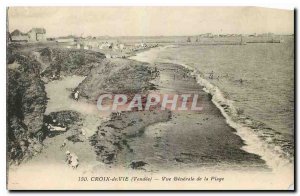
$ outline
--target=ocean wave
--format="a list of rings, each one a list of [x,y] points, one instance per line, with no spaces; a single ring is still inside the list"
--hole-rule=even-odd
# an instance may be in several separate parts
[[[227,124],[236,130],[236,134],[242,138],[245,144],[242,149],[250,153],[259,155],[264,161],[265,159],[267,165],[274,170],[284,167],[293,167],[294,159],[294,148],[293,139],[288,139],[282,134],[266,126],[264,123],[256,121],[245,115],[241,109],[237,108],[232,100],[226,98],[220,89],[209,81],[204,78],[202,73],[197,69],[184,63],[169,59],[160,59],[160,62],[165,63],[171,63],[180,65],[190,70],[192,74],[196,79],[199,85],[203,86],[203,90],[212,96],[212,101],[221,112],[224,117],[225,117]],[[164,46],[153,49],[146,52],[140,53],[134,58],[137,60],[141,60],[141,58],[147,62],[149,55],[153,61],[155,54],[173,46],[169,46]]]
[[[224,117],[225,117],[227,124],[236,130],[236,134],[240,136],[244,140],[245,146],[242,147],[242,149],[248,152],[260,155],[263,160],[265,160],[267,165],[274,170],[277,168],[285,167],[285,166],[293,164],[294,160],[294,146],[292,141],[287,139],[280,133],[268,127],[264,124],[260,122],[254,120],[247,116],[243,114],[239,108],[235,107],[233,101],[225,98],[224,94],[218,87],[214,85],[203,77],[201,72],[195,68],[185,64],[184,63],[172,62],[169,61],[168,63],[175,63],[181,65],[186,68],[190,70],[193,76],[195,76],[198,84],[204,87],[203,90],[208,93],[212,96],[212,101],[221,112]]]

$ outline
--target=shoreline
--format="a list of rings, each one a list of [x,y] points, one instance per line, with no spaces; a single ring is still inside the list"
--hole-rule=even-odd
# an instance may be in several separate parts
[[[273,151],[274,145],[266,144],[267,140],[263,140],[265,135],[260,135],[256,133],[250,126],[246,126],[237,120],[239,120],[238,113],[236,109],[233,105],[231,101],[225,98],[219,88],[211,83],[201,76],[200,72],[195,68],[180,62],[175,62],[175,64],[182,66],[192,72],[192,76],[196,78],[198,85],[202,86],[204,91],[208,93],[212,96],[212,102],[219,110],[223,116],[226,120],[227,125],[231,127],[236,130],[237,134],[245,141],[245,145],[241,148],[248,152],[260,155],[267,163],[269,167],[275,170],[280,169],[286,166],[291,167],[291,163],[293,163],[293,157],[285,152],[275,145],[276,151]],[[155,57],[151,57],[151,55],[155,56],[157,51],[153,52],[155,54],[151,54],[151,50],[145,53],[141,54],[132,57],[132,59],[150,63],[155,63]],[[169,47],[171,47],[174,45],[168,45],[166,46],[160,46],[160,50],[163,50]],[[170,60],[163,61],[165,62],[174,64],[174,62]],[[147,54],[149,57],[149,61],[147,61]],[[263,148],[262,151],[257,145]],[[275,161],[274,158],[274,154],[276,154],[279,156],[275,156]],[[284,158],[281,157],[283,154]],[[242,120],[245,121],[245,119]]]
[[[230,126],[225,121],[225,119],[220,112],[215,106],[211,100],[210,95],[203,91],[202,87],[198,85],[195,78],[190,74],[188,70],[177,64],[156,63],[156,65],[160,73],[160,80],[156,80],[155,84],[158,88],[158,93],[195,93],[199,94],[198,102],[204,107],[204,110],[199,112],[194,111],[178,112],[172,112],[172,116],[170,120],[165,123],[158,123],[147,128],[145,134],[128,144],[135,146],[135,150],[143,153],[136,152],[136,158],[147,157],[145,152],[149,151],[149,161],[156,166],[167,164],[163,169],[175,170],[178,166],[183,169],[186,167],[197,167],[226,169],[238,167],[243,171],[243,165],[247,163],[249,165],[248,169],[252,167],[265,170],[264,161],[260,160],[259,156],[246,152],[241,149],[244,143]],[[152,146],[150,151],[145,147],[140,150],[142,143],[152,140]],[[181,79],[173,81],[173,70],[177,68],[176,77]],[[219,137],[228,138],[228,141],[220,142]],[[182,76],[187,74],[188,75],[184,80]],[[163,150],[167,155],[160,154]],[[153,157],[158,156],[158,159]],[[243,158],[240,157],[242,154]]]
[[[222,137],[222,133],[221,129],[228,131],[229,138],[234,138],[235,144],[225,144],[230,145],[240,152],[240,155],[246,153],[256,155],[248,160],[252,159],[259,163],[264,169],[267,166],[263,166],[265,161],[268,161],[263,154],[263,161],[259,159],[259,156],[255,157],[257,154],[261,156],[262,155],[254,151],[247,145],[249,141],[245,140],[247,129],[241,136],[238,125],[234,124],[230,118],[226,113],[223,108],[215,99],[214,93],[207,91],[207,85],[199,84],[199,74],[188,66],[183,64],[165,63],[155,63],[152,61],[145,63],[149,67],[154,67],[158,68],[160,75],[152,81],[146,81],[147,85],[154,84],[157,88],[154,92],[163,94],[167,92],[178,93],[199,93],[200,95],[199,100],[203,102],[202,104],[206,105],[209,109],[206,111],[210,118],[214,118],[211,121],[206,118],[202,119],[202,121],[209,121],[205,123],[207,124],[211,123],[211,125],[206,125],[205,129],[213,129],[213,132],[220,132]],[[148,130],[148,127],[153,125],[158,124],[162,121],[166,121],[169,123],[174,121],[172,117],[176,116],[175,118],[181,119],[174,123],[177,124],[175,127],[170,123],[166,129],[166,133],[170,129],[176,129],[176,126],[183,124],[187,121],[195,122],[196,125],[192,125],[192,129],[202,130],[203,128],[201,120],[202,116],[198,114],[200,112],[191,112],[191,111],[187,114],[189,115],[198,117],[200,122],[196,119],[193,121],[186,117],[186,114],[181,115],[180,113],[172,112],[171,113],[171,119],[169,116],[168,120],[155,120],[152,123],[142,122],[140,128],[131,127],[134,136],[135,135],[142,129]],[[147,55],[151,57],[151,53],[154,51],[159,53],[161,49],[162,50],[169,47],[173,47],[168,45],[169,46],[161,46],[152,50],[148,49],[139,53],[138,53],[129,60],[121,60],[123,59],[115,60],[106,60],[109,62],[121,63],[124,61],[126,61],[128,65],[136,61],[135,63],[141,62],[147,60]],[[170,151],[170,156],[174,156],[173,159],[176,162],[194,162],[190,160],[198,158],[198,154],[191,158],[192,155],[188,151],[193,148],[198,149],[196,142],[195,144],[197,146],[191,147],[185,146],[187,147],[183,150],[189,153],[183,152],[181,153],[186,154],[190,154],[186,157],[181,157],[179,158],[174,155],[175,151],[173,149],[169,149]],[[113,140],[118,146],[122,138],[119,141],[114,139],[120,136],[113,135],[111,136],[103,140]],[[189,135],[189,124],[184,124],[186,125],[182,125],[182,130],[186,131],[183,135]],[[109,124],[120,124],[117,118],[113,118],[106,122],[109,122]],[[63,109],[71,109],[70,106],[74,105],[72,100],[69,104],[69,100],[65,100],[67,104]],[[143,142],[140,143],[136,141],[131,141],[132,144],[139,147],[142,146]],[[156,117],[157,113],[151,114],[151,112],[144,112],[144,116],[146,114],[154,117],[154,120]],[[153,152],[162,150],[156,148],[157,144],[152,143],[153,147],[154,145]],[[226,160],[229,159],[223,155],[222,156],[224,160],[231,161],[235,162],[234,158],[231,160]],[[100,131],[102,125],[95,125],[93,127],[98,127],[98,131]],[[99,77],[96,75],[90,74],[91,79]],[[112,156],[116,156],[115,149],[108,147],[114,152]],[[60,96],[55,97],[51,100],[60,100]],[[223,122],[210,123],[215,120],[216,119]],[[204,155],[210,159],[215,155]],[[201,159],[202,163],[200,165],[208,161],[202,158]],[[79,82],[79,84],[75,85],[77,89],[83,82]],[[201,140],[207,141],[207,139],[205,135]],[[213,138],[216,136],[212,136],[211,140],[218,140],[218,138]],[[127,147],[131,144],[125,143],[123,147]],[[124,77],[124,73],[119,73],[121,78]],[[129,114],[124,113],[125,118],[128,118]],[[214,160],[215,161],[223,163],[215,157]],[[202,135],[195,132],[195,137]],[[215,128],[216,124],[219,124],[220,128]],[[131,74],[135,74],[136,71],[133,69]],[[269,168],[273,168],[273,165],[268,164]],[[104,139],[102,137],[100,134],[100,142]],[[128,128],[126,124],[122,129]],[[143,118],[135,117],[142,121]],[[235,138],[236,133],[240,138]],[[128,89],[133,88],[129,84]],[[142,59],[139,59],[139,55],[143,57]],[[238,162],[244,160],[239,158]],[[137,134],[142,137],[143,137],[143,134]],[[230,149],[228,152],[221,152],[224,153],[230,153]],[[87,83],[87,87],[92,84]],[[92,90],[93,88],[87,90],[87,92]],[[149,89],[149,93],[154,91]],[[173,143],[178,143],[178,141],[173,141]],[[155,60],[155,55],[152,59],[151,60]],[[143,138],[146,140],[144,142],[147,142],[147,138]],[[50,109],[47,107],[46,112]],[[52,104],[53,108],[56,104]],[[218,151],[218,147],[214,150]],[[180,149],[175,150],[180,152]],[[140,139],[138,136],[136,140]],[[95,67],[94,72],[97,70]],[[216,145],[219,142],[215,142]],[[201,152],[204,154],[207,152]],[[236,156],[239,156],[237,152]],[[132,149],[129,147],[130,150],[134,150]],[[139,151],[138,147],[136,150]],[[211,164],[214,165],[213,161]],[[175,149],[177,147],[172,147]],[[53,95],[56,93],[52,93]],[[244,150],[245,152],[241,152]],[[117,66],[118,64],[114,65]],[[174,80],[173,78],[174,73]],[[175,79],[176,74],[176,81]],[[58,94],[61,95],[62,93]],[[228,105],[225,106],[229,107]]]
[[[266,166],[264,162],[258,155],[249,153],[241,149],[246,144],[227,123],[218,108],[213,103],[209,94],[203,90],[203,86],[198,85],[196,78],[189,70],[178,64],[170,63],[161,63],[158,65],[160,72],[160,78],[157,78],[152,81],[158,88],[160,92],[165,92],[170,91],[179,93],[196,92],[202,95],[199,98],[205,106],[206,110],[204,113],[172,113],[171,118],[161,123],[161,119],[155,119],[156,123],[151,123],[142,128],[143,132],[136,134],[137,130],[133,130],[133,137],[129,137],[124,145],[131,147],[118,154],[117,160],[118,165],[105,164],[99,160],[88,140],[82,143],[70,144],[74,149],[81,150],[86,153],[86,157],[80,157],[84,164],[75,171],[68,167],[64,162],[64,151],[57,153],[59,150],[57,145],[56,150],[47,155],[44,151],[34,160],[24,164],[15,171],[9,172],[10,183],[9,187],[13,187],[18,186],[12,183],[17,183],[22,180],[21,176],[28,175],[28,187],[36,187],[36,178],[41,173],[47,173],[44,167],[44,164],[58,172],[53,172],[47,179],[58,180],[52,184],[53,186],[65,188],[74,186],[69,184],[60,185],[57,176],[64,180],[75,180],[76,176],[84,174],[90,176],[96,174],[105,173],[110,175],[119,169],[131,176],[138,175],[143,175],[159,176],[163,173],[168,172],[173,175],[179,175],[178,169],[182,172],[186,171],[185,175],[195,175],[195,171],[201,173],[205,172],[211,175],[217,171],[222,175],[229,171],[239,174],[244,172],[255,177],[249,171],[257,172],[266,174],[265,178],[269,180],[271,172]],[[138,169],[129,168],[131,161],[144,161],[147,165]],[[55,140],[62,142],[65,136],[61,135],[48,140],[48,145],[55,146]],[[116,126],[124,120],[122,115],[121,120],[100,122],[99,128],[103,123],[108,122]],[[179,69],[175,76],[180,80],[173,81],[174,68]],[[66,172],[66,175],[62,176],[60,171]],[[187,73],[188,77],[182,79]],[[136,115],[133,119],[139,119]],[[114,138],[120,135],[112,135]],[[89,184],[92,187],[97,184]],[[153,113],[148,116],[155,116]],[[46,152],[51,150],[46,148]],[[43,161],[43,156],[47,158]],[[54,161],[46,161],[44,161],[49,159]],[[273,180],[278,182],[278,178]],[[150,62],[149,66],[153,66]]]

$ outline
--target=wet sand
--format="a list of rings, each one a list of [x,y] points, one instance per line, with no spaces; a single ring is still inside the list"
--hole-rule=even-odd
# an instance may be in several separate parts
[[[90,188],[97,189],[143,189],[147,188],[152,189],[163,186],[160,181],[150,184],[111,183],[105,182],[97,183],[90,182],[83,184],[77,181],[78,176],[143,176],[148,175],[154,178],[159,178],[163,175],[174,175],[183,176],[204,174],[209,175],[221,170],[218,174],[226,178],[226,182],[218,187],[215,183],[209,184],[190,184],[166,183],[164,189],[179,189],[183,187],[193,189],[210,188],[223,190],[226,183],[228,188],[236,188],[237,181],[243,181],[243,187],[249,187],[251,181],[253,187],[262,186],[263,180],[254,181],[258,175],[257,171],[263,169],[266,175],[261,178],[270,181],[269,187],[276,187],[272,180],[278,184],[282,181],[269,173],[264,161],[257,155],[249,153],[243,150],[244,142],[239,136],[235,134],[235,130],[227,125],[224,117],[212,102],[210,95],[203,91],[202,87],[198,85],[194,77],[188,74],[188,77],[182,77],[189,72],[181,66],[173,64],[160,63],[156,65],[160,72],[160,76],[153,81],[160,93],[199,93],[199,101],[204,109],[198,112],[172,112],[171,118],[166,122],[153,123],[143,129],[140,133],[132,136],[121,135],[127,142],[127,148],[119,152],[117,156],[117,161],[115,165],[105,164],[98,159],[94,148],[88,138],[76,143],[68,142],[66,148],[62,150],[59,148],[65,138],[73,132],[66,133],[44,141],[45,148],[42,152],[27,163],[12,169],[10,173],[10,187],[19,187],[18,182],[28,188],[46,187],[60,189],[86,189]],[[49,107],[48,111],[64,110],[68,108],[83,113],[86,117],[82,125],[90,130],[89,136],[94,134],[100,124],[105,120],[101,117],[81,111],[80,107],[70,107],[75,101],[64,96],[67,101],[68,106],[64,105],[60,107]],[[64,161],[66,149],[78,154],[80,165],[77,170],[70,169]],[[143,161],[147,164],[142,169],[134,170],[128,166],[133,161]],[[60,93],[52,86],[52,96],[61,96],[65,93]],[[238,170],[238,174],[246,173],[237,180],[231,170]],[[39,183],[42,174],[45,183]],[[289,177],[293,175],[289,173],[285,173]],[[26,175],[27,183],[23,182]],[[174,81],[174,69],[176,74]],[[79,102],[85,106],[85,102]],[[286,186],[288,182],[281,185]],[[250,174],[251,170],[256,170]],[[126,118],[117,121],[119,122],[127,118]]]
[[[82,122],[77,122],[80,126],[71,127],[68,131],[53,137],[47,137],[43,142],[43,149],[41,153],[37,154],[27,161],[19,165],[11,165],[9,171],[9,177],[12,184],[23,180],[19,176],[30,178],[28,175],[35,177],[42,173],[46,174],[48,172],[52,173],[55,178],[62,178],[66,176],[79,175],[93,171],[93,167],[96,165],[103,165],[97,159],[94,149],[90,144],[88,138],[94,134],[100,124],[110,115],[106,113],[99,113],[95,105],[88,103],[83,100],[76,101],[70,97],[71,89],[75,88],[85,78],[80,76],[70,76],[66,77],[62,77],[61,80],[57,80],[49,82],[45,85],[48,99],[47,108],[44,115],[48,115],[52,112],[71,111],[79,112],[83,117]],[[79,168],[75,171],[65,163],[66,156],[65,151],[69,151],[76,154],[79,158]],[[74,142],[67,140],[65,148],[61,148],[61,146],[67,138],[74,135],[78,136],[81,141],[79,142]],[[83,128],[86,132],[85,136],[80,133]],[[31,180],[34,182],[35,178]]]
[[[210,95],[203,91],[202,87],[198,85],[194,77],[188,74],[188,70],[179,65],[162,63],[157,63],[156,65],[160,72],[160,76],[154,82],[158,89],[156,92],[174,94],[199,94],[198,102],[203,107],[203,111],[173,111],[169,121],[148,126],[140,136],[127,138],[131,152],[122,151],[117,160],[124,165],[128,165],[133,161],[141,160],[147,163],[146,170],[151,171],[174,170],[188,168],[199,168],[230,169],[266,169],[265,161],[257,155],[249,153],[241,149],[244,144],[243,140],[235,134],[235,130],[227,125],[225,119],[220,112],[211,101]]]
[[[236,134],[244,140],[245,145],[242,146],[242,149],[247,152],[259,155],[266,162],[267,166],[273,170],[280,170],[284,167],[294,167],[288,159],[284,159],[287,157],[282,157],[282,151],[277,147],[279,146],[269,145],[270,140],[267,141],[263,139],[267,136],[259,134],[256,130],[252,130],[251,127],[248,127],[248,118],[241,118],[241,121],[247,121],[247,122],[240,124],[240,121],[236,119],[236,115],[238,115],[237,110],[233,105],[232,107],[232,101],[226,99],[226,95],[223,95],[221,91],[204,78],[199,70],[195,69],[191,66],[178,61],[176,57],[168,58],[160,58],[160,52],[164,52],[165,49],[175,47],[171,45],[157,48],[143,53],[140,53],[135,56],[130,57],[135,60],[139,60],[145,62],[149,62],[153,64],[161,61],[166,63],[175,64],[185,67],[192,71],[194,76],[195,76],[199,85],[204,87],[205,92],[207,92],[214,97],[212,97],[212,101],[219,111],[221,111],[222,115],[226,120],[226,123],[235,130],[237,130]]]
[[[79,130],[71,130],[63,134],[51,138],[47,138],[44,142],[45,147],[42,152],[26,163],[16,167],[12,167],[10,171],[10,176],[11,187],[18,186],[24,176],[28,179],[27,183],[21,183],[30,187],[40,187],[42,184],[37,184],[37,180],[43,174],[45,182],[52,182],[42,187],[71,188],[77,189],[80,187],[74,187],[75,184],[80,185],[77,180],[78,176],[89,176],[108,175],[143,176],[146,174],[152,176],[161,177],[155,175],[170,172],[183,176],[183,171],[193,174],[196,171],[201,173],[211,171],[220,171],[231,170],[247,171],[254,169],[266,168],[264,161],[256,155],[248,153],[242,150],[243,142],[239,136],[235,135],[234,130],[227,125],[224,118],[219,111],[212,103],[208,94],[204,92],[193,77],[190,76],[183,79],[183,73],[187,74],[187,70],[178,65],[170,64],[159,64],[157,66],[160,71],[160,76],[153,82],[161,93],[199,93],[199,101],[205,110],[197,112],[190,111],[188,112],[173,112],[170,120],[166,122],[158,122],[161,120],[156,118],[157,123],[153,123],[138,134],[119,135],[127,141],[127,147],[120,151],[117,155],[117,159],[116,164],[106,164],[100,161],[88,137],[80,136],[83,141],[74,143],[69,140],[65,148],[60,149],[60,146],[67,137]],[[65,164],[65,150],[77,153],[80,164],[77,170],[74,170]],[[97,121],[92,122],[91,114],[82,114],[86,117],[83,121],[83,128],[90,124],[91,135],[95,133],[96,127],[102,123],[104,119],[94,117]],[[141,169],[133,170],[128,166],[134,161],[143,161],[147,164]],[[126,114],[122,114],[121,119],[109,121],[119,127],[119,123],[129,118]],[[49,90],[55,94],[49,95],[51,104],[53,96],[66,94]],[[50,111],[66,109],[62,104],[62,108],[58,108],[48,107]],[[69,97],[65,98],[67,103],[76,102]],[[98,185],[90,182],[87,187],[94,187]],[[174,67],[176,70],[176,76],[177,80],[174,80]],[[106,184],[105,189],[109,189],[112,185]],[[61,82],[68,83],[68,78]],[[138,115],[132,118],[139,120]],[[111,141],[112,137],[106,139]],[[180,175],[177,170],[181,170]],[[56,81],[59,87],[59,81]],[[71,89],[75,86],[69,86]],[[91,120],[87,123],[87,119]]]

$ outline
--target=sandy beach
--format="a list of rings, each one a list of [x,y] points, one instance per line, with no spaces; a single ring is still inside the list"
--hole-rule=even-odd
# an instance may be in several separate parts
[[[229,171],[245,175],[245,182],[252,178],[257,174],[265,174],[264,179],[271,179],[276,175],[261,156],[244,150],[247,146],[244,140],[237,134],[235,129],[229,126],[221,112],[212,101],[212,96],[203,90],[190,70],[181,65],[170,63],[154,63],[155,58],[149,60],[150,64],[144,64],[138,68],[143,73],[150,73],[146,70],[157,70],[156,76],[149,75],[146,83],[141,86],[148,93],[171,94],[199,94],[198,102],[204,109],[200,111],[164,111],[156,110],[152,111],[122,112],[119,117],[114,113],[104,113],[98,111],[94,101],[97,94],[103,90],[101,85],[113,90],[117,89],[118,83],[111,82],[110,78],[117,76],[120,81],[128,80],[126,90],[138,90],[139,86],[130,85],[130,81],[141,82],[142,78],[132,78],[127,75],[136,75],[136,69],[129,69],[125,67],[139,66],[140,62],[122,59],[105,60],[100,64],[94,66],[87,78],[82,76],[63,76],[61,79],[46,83],[46,89],[48,99],[45,115],[57,112],[75,111],[81,115],[82,119],[76,122],[76,126],[71,126],[67,132],[53,137],[47,137],[43,142],[43,149],[29,160],[17,166],[11,166],[9,172],[10,188],[17,187],[25,177],[28,179],[26,187],[40,188],[36,181],[42,173],[43,177],[51,171],[51,175],[43,178],[47,181],[56,180],[48,186],[43,183],[43,187],[55,187],[61,189],[73,187],[78,183],[77,179],[81,176],[114,175],[138,176],[142,177],[149,176],[158,179],[164,174],[177,176],[190,175],[195,175],[195,171],[210,176],[216,172],[220,175],[227,178],[228,187],[236,181],[227,175]],[[75,171],[65,163],[65,150],[76,153],[80,161],[79,167]],[[87,96],[83,97],[77,102],[70,97],[71,89],[79,89]],[[88,182],[86,188],[99,188],[96,183]],[[115,188],[116,184],[106,184],[105,189]],[[201,184],[202,188],[210,188],[212,184]],[[107,65],[114,71],[110,73],[105,72]],[[66,147],[61,150],[60,146],[67,139]],[[199,185],[194,184],[189,187],[198,189]],[[82,129],[86,130],[87,134],[83,137]],[[278,179],[274,179],[273,183],[281,183]],[[170,184],[166,188],[174,188],[174,184]],[[126,189],[132,186],[128,184],[122,188]],[[68,179],[73,183],[62,183]],[[146,62],[148,58],[144,56],[142,61]],[[140,163],[137,167],[132,165]],[[160,50],[156,47],[155,52]],[[143,53],[152,52],[148,50]],[[107,78],[100,76],[104,74]]]
[[[220,112],[211,101],[210,95],[203,91],[202,87],[198,85],[194,77],[191,76],[189,71],[180,65],[162,63],[156,65],[160,73],[159,77],[154,82],[158,89],[154,92],[162,93],[195,94],[199,94],[198,101],[204,109],[201,111],[177,111],[173,112],[169,121],[160,123],[154,124],[145,128],[144,133],[139,136],[128,139],[128,144],[133,152],[123,154],[117,159],[121,162],[126,161],[125,167],[133,160],[142,160],[148,163],[147,168],[152,171],[173,170],[195,167],[226,169],[230,168],[236,170],[253,168],[267,168],[264,161],[257,155],[246,152],[240,149],[244,144],[243,140],[235,134],[235,130],[228,126],[224,118]],[[189,76],[184,78],[185,73]]]
[[[199,94],[198,101],[204,109],[198,112],[190,111],[178,112],[172,112],[170,116],[165,121],[160,123],[161,119],[154,119],[150,124],[148,118],[140,128],[133,126],[124,132],[134,132],[129,134],[134,136],[122,136],[121,140],[127,140],[125,148],[116,154],[118,160],[113,164],[116,166],[123,166],[128,168],[131,162],[135,160],[140,160],[146,162],[148,171],[171,170],[180,168],[199,167],[226,169],[249,169],[248,167],[266,168],[266,166],[259,156],[245,152],[241,148],[244,144],[242,140],[235,134],[235,130],[228,126],[220,112],[211,101],[210,95],[203,91],[203,87],[199,86],[190,71],[179,65],[162,63],[148,66],[155,66],[159,71],[159,76],[150,82],[158,89],[152,92],[158,93]],[[102,113],[96,110],[96,106],[83,100],[78,103],[73,100],[69,97],[70,89],[75,88],[83,79],[83,77],[67,77],[59,81],[55,81],[51,82],[46,85],[46,91],[49,98],[45,114],[58,111],[73,110],[78,112],[84,115],[83,128],[90,131],[87,136],[82,142],[68,144],[66,149],[59,151],[59,147],[68,136],[72,135],[72,130],[62,135],[57,136],[53,138],[47,138],[44,143],[45,149],[42,153],[36,156],[26,164],[45,162],[61,163],[64,164],[63,159],[65,150],[69,150],[77,153],[82,160],[83,168],[85,162],[89,163],[96,158],[89,158],[88,153],[91,157],[95,157],[95,153],[90,149],[92,149],[87,138],[95,134],[97,128],[108,114]],[[111,118],[110,124],[119,124],[119,121],[126,122],[129,114],[124,113],[121,118]],[[155,114],[145,111],[144,113],[151,116],[161,116],[162,111],[159,111]],[[139,132],[142,130],[141,134],[135,135],[135,132]],[[113,136],[109,136],[106,140],[111,140]],[[140,117],[135,115],[135,119]]]
[[[295,80],[295,8],[267,8],[251,6],[224,7],[220,6],[123,6],[86,6],[42,7],[6,5],[6,52],[6,139],[6,190],[17,190],[210,190],[296,190],[296,167]]]

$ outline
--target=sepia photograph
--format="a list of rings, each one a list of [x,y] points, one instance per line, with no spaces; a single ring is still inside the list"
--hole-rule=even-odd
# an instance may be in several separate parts
[[[6,12],[6,177],[8,190],[289,190],[293,192],[295,179],[295,31],[295,10],[258,7],[231,7],[179,6],[175,7],[157,6],[153,7],[117,6],[72,7],[46,6],[41,7],[7,6]]]

